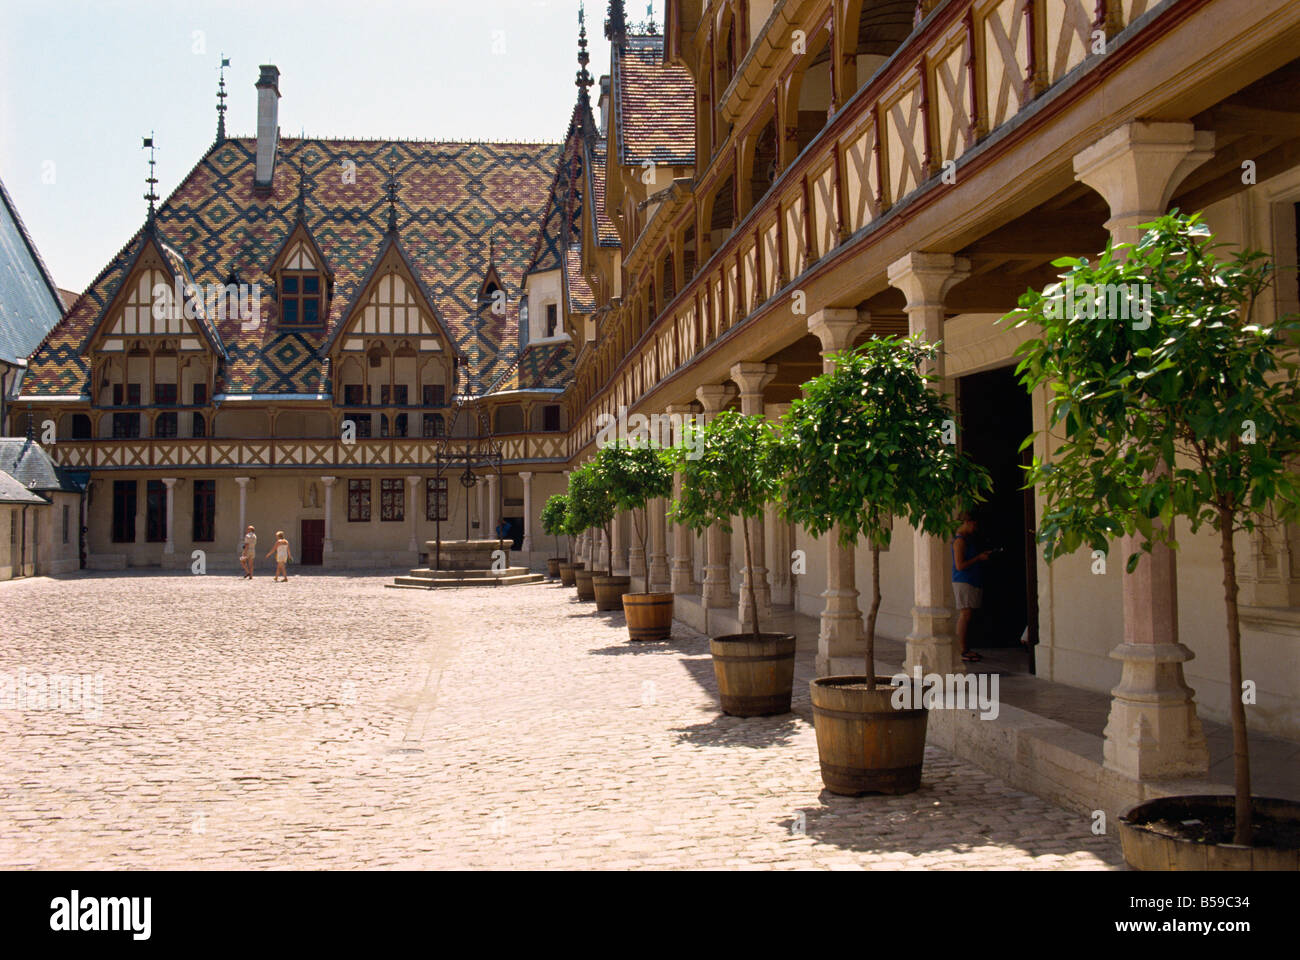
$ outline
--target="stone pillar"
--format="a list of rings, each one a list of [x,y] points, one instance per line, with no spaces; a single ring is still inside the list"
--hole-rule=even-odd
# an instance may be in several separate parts
[[[610,564],[610,576],[629,576],[628,553],[624,533],[624,514],[620,512],[615,515],[611,525]]]
[[[741,555],[742,582],[738,604],[738,615],[743,628],[752,628],[751,608],[749,590],[755,591],[760,620],[769,619],[772,614],[772,600],[768,574],[764,528],[764,519],[761,515],[748,521],[753,568],[745,567],[745,557]],[[730,369],[731,379],[738,386],[742,414],[762,417],[764,413],[763,388],[776,377],[778,365],[770,363],[737,363]],[[743,536],[737,548],[743,551]],[[736,527],[740,530],[738,517]]]
[[[531,483],[533,476],[533,472],[521,472],[519,476],[523,484],[524,534],[521,549],[530,562],[533,548],[532,532],[533,526],[532,492]]]
[[[332,526],[333,518],[333,490],[338,478],[328,476],[321,478],[325,489],[323,554],[329,554],[333,552]]]
[[[865,657],[865,635],[856,582],[855,548],[841,546],[838,539],[838,527],[834,526],[826,535],[827,587],[821,595],[825,603],[820,618],[819,640],[815,668],[818,676],[829,676],[834,670],[832,660]],[[830,355],[851,347],[854,339],[863,329],[864,324],[856,309],[825,308],[808,317],[808,330],[821,341],[824,373],[835,368]]]
[[[498,540],[497,527],[500,521],[498,510],[499,501],[498,490],[498,475],[494,472],[488,472],[486,476],[487,484],[487,521],[487,531],[483,539]]]
[[[637,536],[635,511],[628,512],[629,531],[628,570],[630,577],[641,578],[644,582],[647,575],[647,556],[651,534],[651,519],[652,505],[648,502],[642,509],[644,528],[642,532],[644,541]],[[648,591],[648,582],[645,587]]]
[[[1104,733],[1104,765],[1131,777],[1145,779],[1205,775],[1209,764],[1207,747],[1195,706],[1194,693],[1185,682],[1182,664],[1195,655],[1179,641],[1177,614],[1177,576],[1175,551],[1157,544],[1132,575],[1122,572],[1124,639],[1110,654],[1122,664],[1120,684],[1112,690],[1111,712]],[[1123,125],[1074,157],[1075,178],[1093,188],[1107,201],[1111,216],[1105,225],[1116,242],[1135,242],[1141,237],[1138,225],[1165,213],[1176,186],[1190,173],[1213,155],[1214,133],[1195,130],[1190,123],[1136,122]],[[1137,538],[1121,537],[1120,562],[1139,547]]]
[[[706,532],[706,561],[702,595],[705,606],[716,608],[731,606],[734,602],[731,590],[730,573],[726,554],[728,535],[719,524],[714,524]],[[696,395],[703,408],[706,418],[722,411],[734,395],[733,391],[722,383],[697,387]]]
[[[164,554],[170,555],[175,553],[174,514],[174,488],[178,481],[178,478],[163,478],[162,481],[166,489],[166,505],[165,509],[166,529],[166,536]]]
[[[793,584],[791,569],[793,546],[789,535],[790,525],[780,516],[777,506],[773,503],[766,507],[764,527],[766,542],[765,565],[769,572],[771,604],[784,606],[792,605],[794,601]],[[769,420],[779,421],[788,409],[790,404],[767,404],[764,411]]]
[[[689,594],[694,592],[692,531],[683,524],[673,524],[672,529],[672,549],[670,567],[670,589],[673,594]],[[694,414],[690,404],[682,405],[669,405],[666,409],[667,415],[681,418],[683,424]],[[675,471],[673,481],[673,500],[680,500],[682,489],[682,474]]]
[[[952,599],[952,549],[947,537],[933,537],[914,530],[912,562],[913,605],[912,610],[912,631],[907,638],[907,658],[903,665],[909,670],[918,665],[927,673],[963,673],[961,649],[957,641],[956,613]],[[926,253],[918,250],[889,265],[889,281],[906,299],[908,333],[922,335],[928,344],[944,340],[944,298],[951,289],[970,275],[970,261],[944,253]],[[936,388],[946,394],[952,393],[951,386],[944,378],[944,359],[942,353],[923,371],[934,379]],[[957,520],[954,516],[952,525],[955,532]]]
[[[649,544],[649,562],[646,588],[648,592],[668,592],[670,588],[670,569],[668,561],[668,549],[666,520],[667,504],[664,498],[653,498],[646,507],[647,527],[647,537]]]
[[[477,500],[477,517],[479,526],[477,539],[489,539],[494,535],[494,531],[484,530],[485,524],[484,495],[486,484],[483,477],[479,477],[479,482],[475,484],[475,488]]]
[[[243,539],[246,532],[247,524],[246,514],[248,485],[252,479],[247,477],[236,477],[235,481],[239,486],[239,528],[236,542],[238,549],[242,551]]]
[[[408,475],[406,479],[408,487],[407,510],[410,534],[407,551],[418,555],[420,548],[420,544],[418,536],[418,500],[417,491],[422,478],[416,475]]]

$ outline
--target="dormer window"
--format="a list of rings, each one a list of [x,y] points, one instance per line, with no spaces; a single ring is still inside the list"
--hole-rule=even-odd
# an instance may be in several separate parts
[[[282,324],[294,326],[320,326],[322,310],[322,279],[319,273],[304,271],[284,271],[281,277],[280,302]]]

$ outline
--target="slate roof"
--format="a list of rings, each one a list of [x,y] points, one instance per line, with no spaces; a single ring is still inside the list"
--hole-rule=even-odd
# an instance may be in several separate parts
[[[606,210],[606,183],[607,139],[602,137],[591,144],[590,149],[591,158],[588,167],[588,178],[594,203],[594,215],[599,246],[620,246],[619,236]]]
[[[612,50],[614,125],[617,138],[617,157],[620,165],[638,165],[648,161],[679,166],[694,165],[695,109],[693,80],[685,67],[664,64],[664,37],[629,35],[624,50],[614,43]]]
[[[11,363],[26,359],[64,314],[64,307],[60,294],[23,223],[9,194],[0,181],[0,361]]]
[[[47,500],[31,492],[22,484],[8,473],[0,470],[0,503],[13,504],[48,504]]]
[[[566,254],[565,277],[570,311],[585,314],[591,313],[596,307],[594,294],[582,271],[581,245],[574,245],[569,248]]]
[[[41,492],[53,491],[80,492],[80,488],[66,473],[56,466],[44,449],[32,439],[22,438],[0,438],[0,471],[12,477],[30,491]]]
[[[518,357],[518,294],[561,149],[555,144],[334,140],[281,138],[271,197],[264,199],[253,196],[255,138],[231,138],[215,143],[156,212],[157,234],[178,256],[178,266],[200,283],[226,283],[233,269],[239,283],[262,283],[262,324],[246,332],[237,317],[215,322],[216,333],[230,357],[219,369],[217,392],[240,394],[300,394],[321,392],[326,385],[325,352],[384,243],[389,212],[385,193],[391,154],[398,184],[398,225],[401,244],[459,350],[466,355],[470,390],[478,392],[504,374]],[[77,351],[117,290],[142,239],[143,227],[78,299],[33,358],[23,386],[23,397],[87,394],[89,364]],[[334,271],[335,283],[325,324],[316,330],[280,329],[268,269],[297,220],[300,158],[305,172],[306,225]],[[508,295],[508,314],[499,317],[476,303],[495,236],[495,266]]]

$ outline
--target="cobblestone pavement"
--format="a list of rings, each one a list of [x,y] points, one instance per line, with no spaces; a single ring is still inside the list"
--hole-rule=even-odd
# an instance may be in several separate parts
[[[670,643],[634,646],[627,641],[622,614],[599,614],[554,584],[427,593],[384,590],[388,576],[299,576],[284,584],[225,576],[134,574],[0,583],[0,674],[38,674],[102,674],[103,710],[0,709],[0,868],[656,868],[1118,868],[1123,862],[1115,840],[1091,835],[1088,821],[1009,787],[968,763],[929,747],[922,790],[904,797],[837,798],[822,791],[806,679],[796,680],[795,715],[757,720],[728,719],[718,711],[706,639],[678,625]]]

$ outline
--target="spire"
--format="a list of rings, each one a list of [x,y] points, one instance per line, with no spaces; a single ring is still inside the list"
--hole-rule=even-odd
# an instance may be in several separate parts
[[[620,49],[624,48],[626,44],[627,29],[625,12],[623,0],[609,0],[608,14],[605,24],[605,36],[614,46]]]
[[[299,179],[299,185],[297,203],[297,218],[300,223],[306,223],[306,177],[303,164],[303,152],[305,148],[305,139],[301,139],[296,155]]]
[[[579,90],[579,102],[589,110],[590,106],[589,89],[594,84],[588,69],[590,58],[587,48],[588,44],[585,23],[585,9],[584,4],[580,2],[579,17],[580,28],[578,62],[580,66],[575,83]]]
[[[158,198],[156,191],[157,180],[155,176],[155,148],[153,132],[151,130],[151,136],[143,138],[142,149],[150,149],[149,168],[149,176],[146,180],[147,192],[144,197],[149,203],[147,224],[152,228],[155,217],[155,205]]]
[[[226,140],[225,117],[226,108],[225,101],[227,96],[224,79],[224,69],[230,65],[230,60],[222,55],[220,60],[218,100],[217,109],[218,118],[216,140],[220,142]]]
[[[398,186],[396,174],[396,148],[394,144],[389,153],[389,176],[386,191],[389,207],[388,232],[392,234],[397,234],[397,211],[396,207],[398,196]]]

